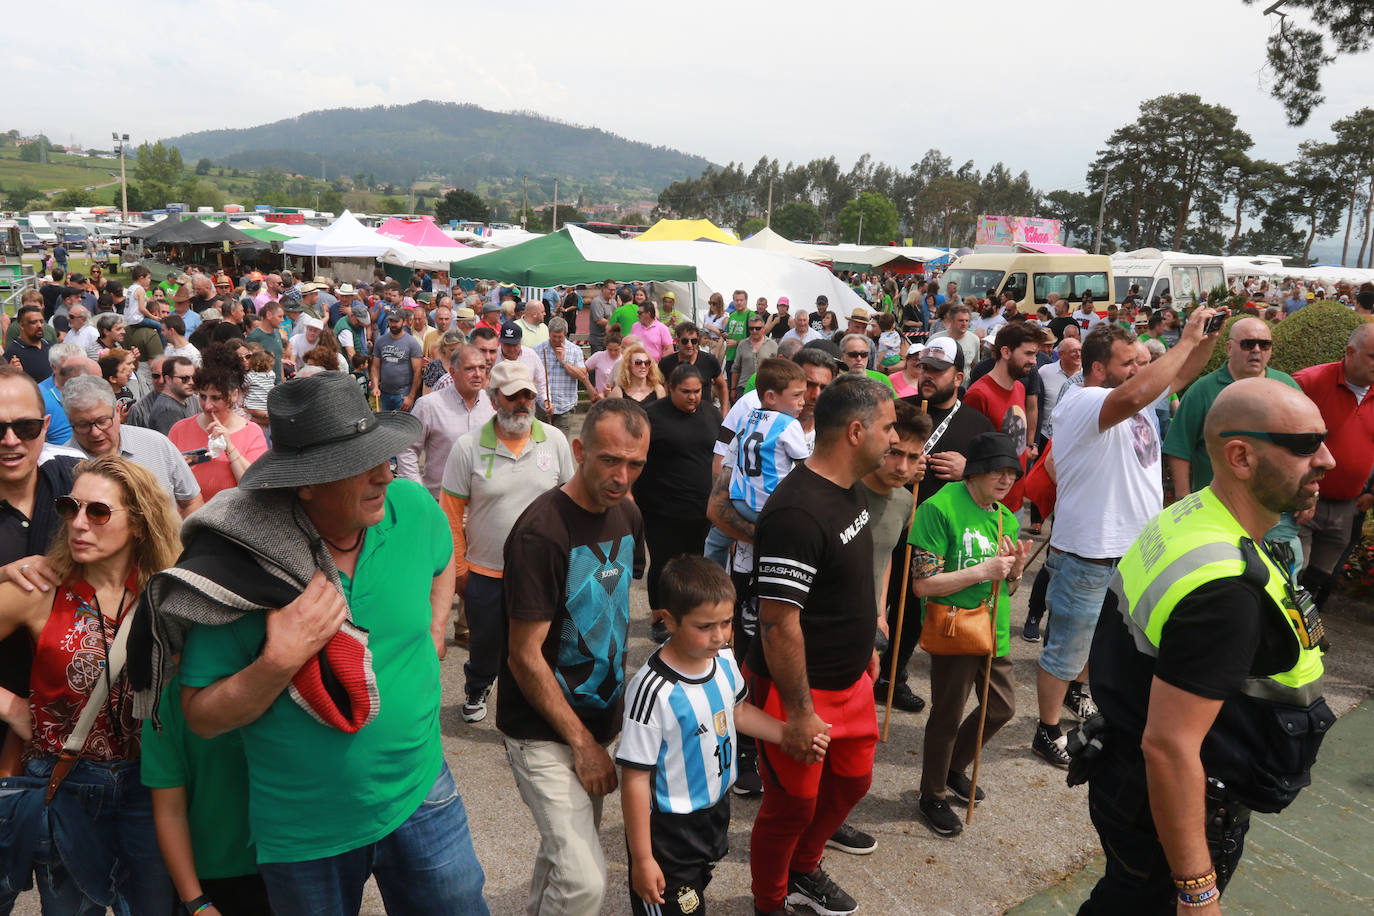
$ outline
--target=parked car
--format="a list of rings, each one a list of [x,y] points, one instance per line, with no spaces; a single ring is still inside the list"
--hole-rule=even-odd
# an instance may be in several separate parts
[[[78,248],[83,248],[90,234],[86,228],[78,226],[61,226],[59,228],[62,234],[63,242],[69,249]]]
[[[27,230],[22,230],[21,235],[23,250],[26,252],[35,252],[40,250],[42,246],[42,241],[37,234]]]

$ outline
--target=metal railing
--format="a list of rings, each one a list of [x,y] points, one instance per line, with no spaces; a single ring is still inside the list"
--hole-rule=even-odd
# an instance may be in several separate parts
[[[0,264],[0,306],[8,315],[13,316],[17,313],[23,292],[28,289],[37,287],[37,273],[33,266],[16,262]]]

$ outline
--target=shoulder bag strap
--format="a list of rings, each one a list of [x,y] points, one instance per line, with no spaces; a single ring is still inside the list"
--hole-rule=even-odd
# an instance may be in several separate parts
[[[108,695],[108,684],[121,677],[127,658],[127,645],[134,615],[131,611],[125,615],[107,655],[106,661],[110,674],[109,680],[98,678],[83,707],[80,717],[65,743],[50,777],[45,796],[45,803],[50,803],[60,785],[81,755],[100,712],[104,706]]]

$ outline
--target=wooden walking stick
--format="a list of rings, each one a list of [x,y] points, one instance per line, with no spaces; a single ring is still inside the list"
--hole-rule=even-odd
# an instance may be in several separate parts
[[[990,620],[993,631],[993,647],[987,657],[981,693],[980,710],[973,766],[966,817],[966,824],[971,824],[976,804],[976,797],[984,729],[987,713],[987,705],[990,689],[990,679],[992,662],[996,648],[996,618],[1002,580],[998,579],[993,582],[992,591],[992,605],[990,613]],[[998,507],[998,529],[997,542],[1000,553],[1003,535],[1001,508]]]
[[[897,620],[893,638],[889,640],[889,650],[892,655],[891,667],[885,705],[885,709],[881,740],[886,743],[895,688],[897,668],[899,661],[901,636],[903,627],[904,613],[908,590],[912,549],[909,539],[905,549],[902,576],[902,586],[899,600]],[[907,528],[908,532],[913,524],[919,501],[919,486],[914,491],[916,497],[913,502],[913,507]],[[923,400],[921,406],[922,413],[926,412],[927,401]]]

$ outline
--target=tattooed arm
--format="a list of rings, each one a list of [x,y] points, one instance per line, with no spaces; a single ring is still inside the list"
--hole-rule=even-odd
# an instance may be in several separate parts
[[[976,584],[1004,578],[1009,574],[1015,558],[1010,556],[995,556],[968,568],[944,573],[944,558],[919,547],[912,547],[912,592],[919,597],[934,597],[950,595]]]
[[[732,471],[729,466],[723,466],[715,475],[708,503],[707,515],[709,520],[723,532],[736,540],[752,543],[755,533],[755,524],[742,517],[732,504],[729,495],[729,490]]]

